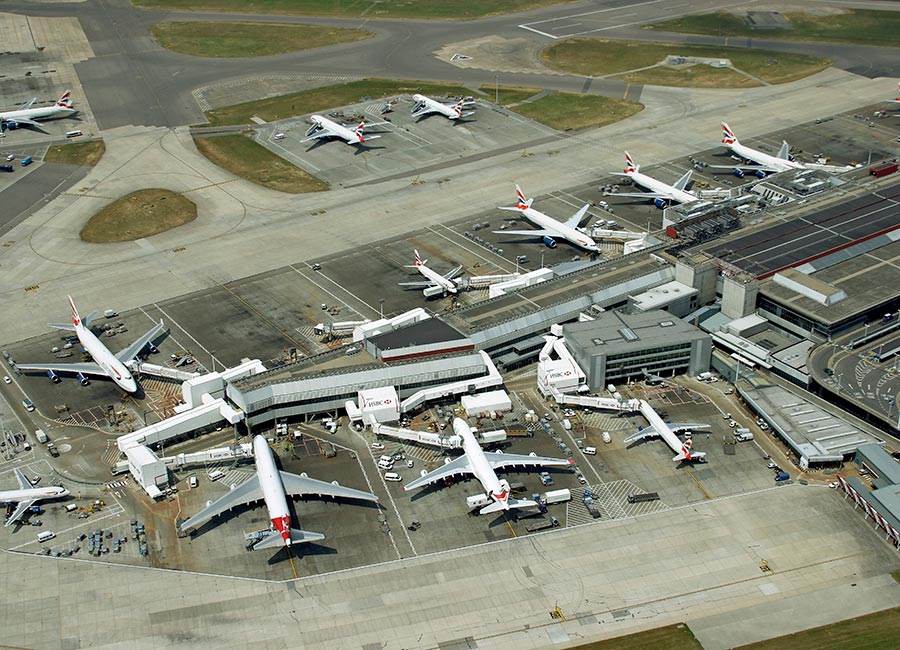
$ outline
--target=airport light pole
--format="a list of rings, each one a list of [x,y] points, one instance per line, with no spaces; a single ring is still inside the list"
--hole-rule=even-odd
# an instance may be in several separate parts
[[[215,373],[215,366],[216,362],[215,355],[216,351],[214,350],[210,350],[211,362],[212,368],[212,372]]]
[[[383,306],[384,300],[382,297],[380,300],[379,298],[380,312],[380,316],[382,320],[384,317]]]

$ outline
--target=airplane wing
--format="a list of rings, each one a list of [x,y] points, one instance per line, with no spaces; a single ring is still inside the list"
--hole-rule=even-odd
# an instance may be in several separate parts
[[[317,130],[310,135],[300,140],[300,143],[303,143],[320,138],[327,137],[338,137],[338,134],[331,130],[323,127]]]
[[[16,364],[16,368],[23,371],[36,370],[63,372],[104,377],[109,377],[108,373],[95,363],[89,362],[81,363],[67,363],[45,364]]]
[[[40,124],[36,121],[24,118],[18,117],[20,118],[14,118],[6,121],[12,121],[19,125],[26,124],[36,127],[40,128]]]
[[[185,532],[200,527],[215,516],[235,507],[262,499],[263,496],[258,477],[255,475],[247,481],[236,487],[191,518],[181,524],[180,529]]]
[[[691,178],[692,172],[691,170],[688,170],[679,180],[674,183],[673,188],[680,190],[685,191]]]
[[[589,207],[589,204],[585,204],[584,206],[564,223],[567,227],[576,228],[578,227],[586,212]]]
[[[133,360],[143,349],[164,327],[162,320],[145,334],[123,350],[115,355],[122,363],[126,364]]]
[[[410,491],[419,487],[437,482],[453,476],[472,473],[472,469],[467,456],[463,455],[437,469],[432,471],[409,483],[404,486],[404,491]]]
[[[775,173],[781,171],[771,166],[752,164],[744,164],[746,165],[737,164],[735,165],[708,165],[709,169],[728,170],[728,171],[739,170],[752,173],[757,171],[761,171],[769,173]]]
[[[624,439],[622,443],[627,444],[640,440],[659,437],[659,433],[652,427],[646,427],[636,433]]]
[[[421,116],[439,112],[438,108],[431,107],[427,105],[423,105],[422,107],[414,111],[411,115],[413,117],[419,117]]]
[[[18,468],[14,468],[14,473],[21,489],[30,489],[33,487],[29,480],[25,476]]]
[[[36,100],[38,98],[32,98],[32,99],[24,103],[17,109],[18,111],[27,110],[31,107]]]
[[[398,283],[399,286],[420,287],[426,287],[436,286],[436,283],[428,281],[412,281],[410,282],[402,282]]]
[[[670,199],[669,195],[664,194],[655,192],[639,192],[629,193],[617,192],[612,196],[625,197],[629,197],[649,199],[654,199],[658,198],[663,199]]]
[[[460,265],[445,274],[443,274],[443,278],[448,280],[452,280],[455,275],[462,269],[462,265]]]
[[[505,234],[540,237],[559,237],[558,233],[554,233],[547,230],[540,229],[542,230],[510,230],[492,231],[496,234]]]
[[[308,494],[373,501],[377,502],[378,498],[370,493],[302,476],[281,471],[280,475],[287,495],[300,496]]]
[[[668,425],[670,429],[674,432],[703,429],[707,429],[711,428],[709,424],[701,423],[669,423]]]
[[[16,523],[35,502],[35,500],[28,501],[20,501],[13,513],[7,520],[3,526],[10,526]]]
[[[490,464],[495,470],[507,467],[517,466],[530,467],[558,466],[568,466],[574,463],[574,460],[515,454],[485,452],[485,456]]]

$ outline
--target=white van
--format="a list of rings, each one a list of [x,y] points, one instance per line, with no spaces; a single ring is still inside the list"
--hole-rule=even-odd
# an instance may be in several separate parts
[[[274,140],[282,140],[286,137],[284,133],[280,132],[275,134],[274,135]]]
[[[220,470],[215,470],[208,475],[208,479],[211,481],[216,481],[222,478],[226,475],[224,471]]]
[[[198,480],[196,476],[190,476],[188,480],[190,490],[198,487]]]
[[[380,469],[389,470],[393,468],[394,462],[390,457],[383,457],[378,461],[378,466]]]
[[[79,507],[75,504],[67,504],[65,507],[66,512],[73,512],[77,510],[78,508]]]
[[[388,472],[384,474],[384,480],[392,482],[398,482],[402,481],[402,477],[398,474],[394,472]]]
[[[589,446],[584,448],[583,452],[587,455],[596,455],[597,451],[595,447]]]
[[[41,543],[45,542],[55,537],[55,533],[51,531],[43,531],[37,535],[37,542]]]
[[[611,443],[611,437],[609,433],[610,432],[605,431],[601,433],[601,437],[604,443],[608,444]]]

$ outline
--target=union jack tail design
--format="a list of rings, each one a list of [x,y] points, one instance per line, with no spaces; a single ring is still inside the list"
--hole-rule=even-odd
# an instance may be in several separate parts
[[[78,327],[81,322],[79,314],[73,300],[71,296],[67,296],[68,300],[72,313],[72,322],[74,326]]]
[[[623,173],[629,174],[634,173],[638,171],[639,167],[634,161],[630,155],[627,151],[625,152],[626,166]]]
[[[64,108],[73,108],[73,105],[70,91],[66,91],[58,100],[56,103],[56,106]]]
[[[528,208],[529,204],[525,196],[520,187],[516,184],[516,207],[523,210]]]
[[[722,122],[723,132],[722,143],[726,145],[731,145],[737,143],[738,140],[733,132],[727,124]]]

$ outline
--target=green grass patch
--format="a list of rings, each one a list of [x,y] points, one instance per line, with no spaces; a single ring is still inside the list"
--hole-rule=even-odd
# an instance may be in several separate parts
[[[900,583],[900,570],[891,573],[892,578],[897,582]]]
[[[44,159],[45,163],[46,162],[81,165],[82,166],[95,166],[105,152],[105,143],[101,140],[94,141],[74,142],[50,147]]]
[[[111,243],[132,241],[161,233],[190,222],[196,219],[197,213],[196,205],[185,197],[169,190],[153,188],[136,191],[108,205],[90,219],[80,233],[81,240],[92,243]]]
[[[666,67],[657,67],[613,77],[629,83],[668,86],[707,88],[730,88],[753,87],[763,85],[758,82],[746,76],[727,68],[712,68],[706,65],[695,65],[678,69]]]
[[[645,26],[647,30],[755,38],[772,40],[818,41],[892,47],[900,46],[900,12],[855,9],[834,15],[814,15],[803,13],[784,12],[785,17],[790,20],[793,29],[781,30],[756,30],[749,27],[742,16],[726,12],[689,16]]]
[[[558,130],[569,130],[604,126],[624,119],[644,109],[643,104],[608,97],[562,92],[554,92],[533,102],[519,104],[510,110]]]
[[[314,176],[288,162],[244,135],[229,135],[204,138],[193,138],[198,151],[218,166],[244,179],[271,189],[294,194],[328,190],[328,185]]]
[[[257,116],[267,121],[274,121],[304,114],[329,111],[336,107],[359,103],[366,97],[373,100],[404,94],[419,93],[429,95],[441,96],[446,94],[466,96],[471,95],[471,91],[459,85],[409,81],[399,81],[379,79],[367,79],[343,84],[328,86],[207,111],[206,116],[211,126],[250,124],[250,116]]]
[[[611,41],[599,39],[573,39],[548,47],[542,56],[549,66],[575,74],[598,77],[622,73],[658,64],[669,55],[678,56],[730,59],[734,67],[772,83],[783,83],[804,77],[828,67],[829,61],[809,56],[762,50],[753,50],[716,46],[618,41]],[[710,85],[701,79],[704,71],[713,79],[721,70],[702,64],[695,67],[700,69],[693,73],[698,84]]]
[[[642,632],[572,647],[570,650],[703,650],[702,646],[696,639],[686,624],[677,624]]]
[[[533,96],[542,91],[536,88],[511,87],[499,86],[499,105],[506,106],[520,102]],[[483,86],[478,89],[487,94],[484,99],[494,103],[498,95],[496,86]]]
[[[361,40],[373,36],[371,31],[307,25],[280,25],[268,23],[214,22],[166,22],[153,25],[150,31],[155,41],[162,47],[182,54],[205,57],[254,57],[275,55]]]
[[[406,18],[468,20],[494,15],[514,13],[563,3],[568,0],[481,0],[477,2],[463,2],[455,0],[381,0],[375,4],[372,0],[255,0],[251,2],[244,0],[131,0],[134,6],[179,11],[224,12],[266,14],[299,15],[380,18]]]
[[[793,650],[843,650],[847,648],[858,650],[886,650],[897,647],[897,641],[900,637],[900,608],[893,608],[784,636],[743,646],[739,650],[782,650],[786,648]]]

